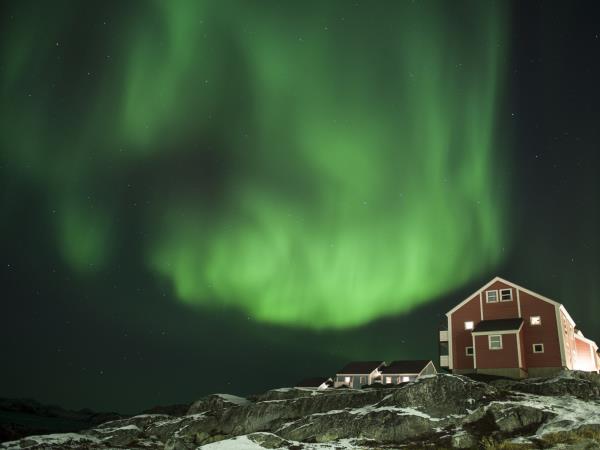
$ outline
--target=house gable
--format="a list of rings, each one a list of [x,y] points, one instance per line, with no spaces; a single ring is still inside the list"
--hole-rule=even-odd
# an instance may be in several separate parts
[[[457,373],[467,373],[481,370],[505,372],[510,376],[526,376],[529,369],[536,374],[563,368],[600,371],[600,365],[597,345],[575,329],[575,323],[563,305],[556,301],[499,277],[495,277],[446,313],[448,325],[447,332],[440,331],[440,343],[447,342],[448,354],[445,366]],[[493,335],[501,335],[503,340],[508,344],[507,350],[485,346],[485,339]],[[487,330],[491,323],[518,320],[520,327]],[[440,350],[440,362],[444,362],[445,355]],[[499,340],[499,336],[495,336],[494,340]],[[507,369],[513,370],[509,375]]]
[[[466,347],[474,346],[474,341],[470,331],[465,329],[465,322],[473,321],[473,328],[482,320],[506,319],[519,317],[523,317],[526,326],[534,308],[530,307],[538,302],[548,306],[536,308],[545,311],[545,323],[549,325],[543,328],[548,331],[553,328],[558,339],[553,341],[544,356],[536,354],[534,359],[541,364],[545,363],[548,359],[552,359],[552,366],[558,367],[565,366],[564,359],[563,336],[558,331],[558,315],[561,311],[573,327],[574,322],[563,306],[559,303],[500,277],[495,277],[445,314],[448,318],[448,338],[449,368],[462,370],[474,368],[473,357],[467,354]],[[521,342],[522,351],[527,354],[527,342]],[[548,311],[552,311],[555,323],[554,327],[549,326],[552,319]],[[488,299],[487,291],[496,291]],[[506,295],[502,299],[503,289]]]
[[[494,289],[501,286],[509,287],[515,290],[513,296],[517,294],[519,290],[558,307],[564,312],[568,320],[575,326],[575,323],[562,304],[514,283],[497,276],[480,288],[457,305],[446,313],[447,317],[451,315],[475,297],[478,296],[482,297],[482,301],[486,300],[483,296],[483,291]]]

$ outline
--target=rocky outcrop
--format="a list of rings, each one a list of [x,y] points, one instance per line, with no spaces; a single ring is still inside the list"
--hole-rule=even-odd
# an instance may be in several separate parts
[[[435,376],[424,377],[417,383],[410,383],[400,389],[394,389],[379,405],[384,406],[406,406],[415,407],[434,417],[441,418],[453,415],[462,415],[467,414],[478,406],[500,398],[503,396],[496,388],[485,383],[474,381],[466,377],[442,374]]]
[[[439,374],[397,387],[359,390],[345,389],[320,391],[297,389],[277,389],[249,399],[223,394],[210,395],[193,403],[185,416],[180,417],[164,414],[147,414],[108,422],[77,434],[36,436],[0,445],[0,448],[31,449],[54,448],[138,448],[181,450],[193,449],[222,450],[233,448],[315,450],[329,448],[434,448],[482,448],[519,438],[519,443],[533,448],[550,448],[554,445],[570,445],[582,441],[586,445],[600,438],[600,403],[596,397],[597,381],[594,377],[571,374],[545,380],[511,381],[484,383],[461,376]]]
[[[400,443],[418,439],[429,438],[440,434],[436,429],[447,424],[452,421],[444,419],[434,419],[414,410],[399,408],[387,408],[383,407],[356,411],[357,410],[337,411],[321,414],[317,414],[306,417],[275,431],[278,435],[291,440],[297,441],[320,442],[318,443],[337,441],[341,439],[362,438],[384,443]]]
[[[533,378],[520,381],[506,380],[500,380],[493,382],[495,386],[501,389],[547,396],[571,395],[580,399],[587,400],[596,400],[600,399],[600,375],[595,373],[566,371],[553,378]]]
[[[205,412],[191,423],[181,427],[167,442],[167,448],[176,449],[194,448],[198,445],[228,436],[249,434],[262,431],[272,431],[278,429],[286,423],[292,422],[314,414],[325,413],[346,408],[359,408],[377,403],[385,396],[386,390],[339,390],[315,395],[303,396],[297,396],[288,400],[267,400],[244,404],[238,403],[225,408],[217,401],[217,408]],[[197,409],[193,406],[190,410],[202,410],[213,400],[203,399]]]
[[[213,394],[202,398],[193,403],[188,409],[186,414],[189,415],[210,411],[219,411],[230,408],[250,404],[251,402],[244,398],[226,394]]]

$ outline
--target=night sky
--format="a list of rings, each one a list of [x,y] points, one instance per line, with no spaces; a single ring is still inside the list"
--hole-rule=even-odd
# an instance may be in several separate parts
[[[350,359],[436,358],[436,329],[445,312],[496,274],[563,303],[587,337],[600,341],[600,185],[600,8],[598,2],[470,1],[169,1],[87,2],[7,1],[0,3],[0,275],[1,279],[0,396],[33,398],[66,407],[133,412],[159,404],[186,403],[212,391],[246,395],[293,383],[308,375],[331,374]]]

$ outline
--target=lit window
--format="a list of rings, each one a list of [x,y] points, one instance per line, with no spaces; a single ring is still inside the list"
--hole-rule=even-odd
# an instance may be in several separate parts
[[[539,316],[531,316],[530,319],[530,324],[533,326],[541,325],[541,317]]]
[[[533,352],[536,353],[544,353],[544,345],[541,343],[537,343],[539,344],[533,344]]]
[[[502,349],[502,336],[500,335],[491,335],[488,337],[489,343],[489,349],[491,350]]]
[[[403,376],[402,378],[402,382],[406,382],[410,381],[410,380],[409,376]]]
[[[351,383],[351,377],[347,376],[345,378],[345,383]]]
[[[388,384],[392,384],[392,377],[388,376],[386,377],[385,378],[385,383]]]
[[[466,355],[469,356],[473,356],[474,352],[473,351],[473,347],[471,346],[467,346],[466,348],[465,346]]]
[[[496,290],[492,290],[490,291],[486,291],[486,302],[489,303],[494,303],[498,301],[498,291]]]
[[[474,322],[472,321],[465,321],[464,326],[465,324],[465,330],[473,330],[474,326]]]
[[[512,299],[512,290],[510,289],[504,289],[500,290],[500,300],[503,301],[511,301]]]

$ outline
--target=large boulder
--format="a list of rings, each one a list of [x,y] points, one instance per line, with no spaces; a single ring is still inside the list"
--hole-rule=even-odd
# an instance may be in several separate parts
[[[549,378],[534,378],[523,380],[500,380],[493,382],[495,386],[502,389],[539,395],[548,396],[560,396],[571,395],[580,399],[587,400],[596,400],[600,399],[600,375],[595,373],[566,371],[555,377]]]
[[[511,402],[494,402],[489,405],[481,407],[465,418],[462,425],[464,429],[472,434],[482,436],[490,436],[507,437],[515,435],[532,434],[544,423],[549,419],[557,415],[544,408]]]
[[[187,411],[186,415],[196,414],[208,411],[216,411],[238,406],[247,405],[251,403],[248,399],[228,394],[212,394],[198,400],[191,405]]]
[[[503,397],[497,389],[485,383],[479,382],[463,376],[444,374],[439,374],[435,376],[424,377],[414,382],[409,383],[398,389],[393,389],[377,406],[394,406],[415,408],[433,417],[442,418],[452,415],[466,415],[480,406]]]
[[[296,441],[321,442],[330,442],[342,439],[357,438],[370,439],[380,443],[398,443],[422,439],[439,433],[438,429],[448,424],[449,420],[432,418],[413,410],[399,408],[381,407],[348,410],[314,414],[284,426],[275,431],[279,436]]]
[[[85,434],[95,436],[102,442],[110,446],[125,447],[130,447],[137,443],[142,437],[142,429],[133,424],[121,427],[113,428],[102,427],[86,431]]]
[[[177,423],[183,419],[166,415],[156,414],[144,414],[124,419],[107,422],[91,429],[80,432],[86,436],[91,436],[106,445],[119,447],[134,448],[137,446],[151,448],[162,448],[164,439],[176,426],[170,428],[161,435],[158,431],[163,424]]]

